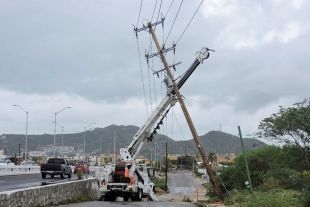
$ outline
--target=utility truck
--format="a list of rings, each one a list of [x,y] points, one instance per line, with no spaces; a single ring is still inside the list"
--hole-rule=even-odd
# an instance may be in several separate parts
[[[119,163],[108,164],[102,167],[98,167],[95,173],[99,181],[100,189],[99,187],[100,200],[113,201],[118,197],[123,197],[124,201],[128,201],[129,198],[134,201],[141,201],[143,197],[147,197],[153,201],[158,201],[154,193],[154,185],[149,178],[153,175],[150,174],[155,172],[149,167],[139,165],[136,161],[138,155],[145,142],[152,141],[157,130],[162,123],[170,108],[174,106],[177,101],[174,89],[173,89],[171,80],[168,75],[164,80],[167,87],[167,93],[154,111],[143,125],[134,136],[132,141],[127,148],[120,148],[120,154],[123,162]],[[209,58],[209,49],[204,47],[196,53],[196,58],[194,62],[177,83],[179,90],[185,82],[203,60]],[[163,71],[163,69],[154,73]]]

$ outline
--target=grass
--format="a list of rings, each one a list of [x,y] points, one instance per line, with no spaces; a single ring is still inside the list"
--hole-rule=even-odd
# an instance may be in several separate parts
[[[269,207],[289,207],[293,206],[296,207],[301,207],[303,206],[302,202],[301,193],[300,191],[289,190],[279,189],[272,189],[270,190],[265,192],[257,191],[252,194],[247,191],[238,192],[234,195],[232,197],[224,199],[224,204],[227,205],[238,204],[238,206],[243,207],[262,207],[260,206]]]
[[[157,178],[153,180],[155,187],[158,187],[163,190],[167,192],[168,189],[165,185],[165,179],[163,178]]]

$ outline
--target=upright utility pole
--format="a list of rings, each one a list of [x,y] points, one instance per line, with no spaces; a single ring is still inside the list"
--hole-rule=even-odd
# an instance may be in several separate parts
[[[245,165],[246,166],[246,170],[248,178],[248,183],[250,188],[250,192],[253,193],[253,189],[251,180],[250,175],[249,169],[248,165],[245,151],[244,146],[243,140],[241,132],[241,129],[239,125],[238,128],[241,144],[243,153]]]
[[[115,130],[114,143],[114,164],[116,164],[116,160],[115,149],[116,135],[116,130]]]
[[[18,163],[20,166],[20,145],[22,144],[18,144],[19,148],[19,154]]]
[[[208,159],[200,141],[196,130],[189,114],[186,106],[183,100],[176,83],[172,73],[171,72],[169,68],[169,65],[166,60],[158,41],[154,31],[150,22],[148,24],[149,31],[151,34],[155,43],[159,53],[162,61],[165,67],[166,71],[168,75],[171,79],[173,86],[175,92],[181,107],[190,129],[196,144],[200,153],[205,166],[211,181],[212,185],[213,185],[217,195],[219,199],[224,200],[219,187],[216,181],[215,175],[214,174],[208,161]]]

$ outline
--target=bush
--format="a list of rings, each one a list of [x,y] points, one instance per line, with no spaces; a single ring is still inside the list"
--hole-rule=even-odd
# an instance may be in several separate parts
[[[249,170],[251,178],[253,188],[256,188],[260,186],[264,185],[267,178],[271,181],[273,178],[273,184],[277,184],[274,182],[279,182],[277,186],[285,189],[289,189],[300,190],[303,186],[303,181],[300,179],[303,171],[308,169],[307,165],[305,164],[302,152],[295,146],[286,145],[281,148],[274,146],[270,146],[258,149],[254,151],[246,152],[249,166]],[[240,190],[245,188],[246,190],[245,181],[247,181],[246,170],[243,156],[241,155],[234,159],[235,165],[224,168],[220,175],[222,181],[218,180],[219,185],[222,191],[225,192],[225,189],[222,184],[223,183],[228,190],[236,189]],[[271,189],[266,186],[267,187],[265,191]],[[274,177],[270,178],[267,177]]]
[[[154,186],[158,187],[163,190],[166,191],[169,189],[167,187],[166,189],[165,183],[165,179],[163,178],[157,178],[152,182],[154,182]]]
[[[84,175],[83,171],[80,169],[78,169],[77,174],[76,172],[78,179],[79,180],[83,179],[83,175]]]
[[[192,203],[193,201],[189,196],[188,198],[185,194],[182,200],[182,202],[188,202]]]
[[[250,207],[288,207],[294,206],[295,207],[300,207],[304,206],[301,201],[302,196],[300,192],[292,190],[274,189],[273,189],[266,192],[259,192],[259,191],[252,194],[247,191],[238,192],[231,198],[227,201],[233,202],[239,204],[239,206]]]
[[[310,177],[306,177],[304,180],[304,186],[302,190],[303,200],[304,206],[309,207],[310,207]]]

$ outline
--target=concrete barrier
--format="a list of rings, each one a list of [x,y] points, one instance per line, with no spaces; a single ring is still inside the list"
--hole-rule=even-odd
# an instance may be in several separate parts
[[[14,175],[25,174],[29,174],[40,173],[40,166],[17,166],[14,165],[10,166],[1,166],[0,169],[0,176]]]
[[[93,199],[98,199],[98,188],[97,179],[90,179],[73,181],[66,183],[62,183],[50,185],[28,188],[20,190],[9,191],[0,193],[0,207],[23,207],[38,206],[57,205],[61,202],[75,199],[79,197],[85,196],[89,197]]]
[[[40,166],[25,166],[13,165],[11,166],[0,166],[0,176],[16,175],[25,174],[31,174],[40,173]],[[94,170],[98,167],[92,166],[89,167],[90,171],[96,171]],[[71,166],[72,170],[74,170],[74,166]]]

